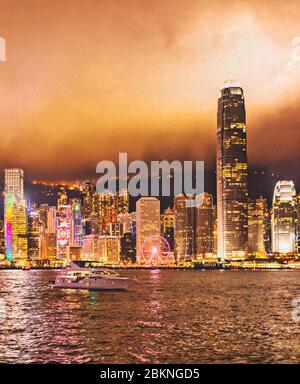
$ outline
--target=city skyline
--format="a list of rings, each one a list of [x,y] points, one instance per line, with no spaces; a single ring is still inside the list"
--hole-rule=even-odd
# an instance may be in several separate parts
[[[298,110],[299,61],[293,61],[294,38],[298,36],[298,20],[300,13],[296,1],[289,1],[285,6],[285,18],[279,17],[275,6],[261,6],[261,1],[233,1],[229,10],[219,7],[220,2],[214,0],[210,8],[202,1],[192,1],[187,4],[179,0],[161,4],[155,1],[150,5],[145,1],[128,3],[124,0],[116,7],[114,2],[103,2],[100,7],[95,2],[85,6],[79,1],[60,3],[55,1],[40,7],[34,0],[19,6],[20,12],[15,13],[13,5],[5,4],[0,15],[1,27],[0,35],[7,40],[7,61],[0,63],[0,77],[2,88],[0,99],[0,110],[5,137],[0,146],[0,160],[4,168],[23,167],[30,180],[69,181],[93,178],[97,162],[104,159],[115,160],[115,152],[128,151],[130,159],[192,159],[205,160],[207,169],[214,169],[215,98],[223,81],[228,78],[238,78],[246,92],[249,121],[249,166],[276,172],[299,183],[297,168],[299,157],[297,146],[300,118]],[[235,53],[234,57],[225,53],[231,51],[231,46]],[[42,23],[49,16],[48,22]]]
[[[300,313],[299,279],[300,265],[300,108],[300,0],[83,0],[0,0],[0,361],[12,380],[23,364],[33,364],[22,377],[29,380],[41,380],[41,365],[48,368],[52,381],[61,381],[61,375],[55,372],[57,364],[68,365],[68,378],[75,382],[115,379],[131,382],[142,380],[201,380],[206,365],[217,364],[235,367],[241,364],[296,364],[300,362],[299,335]],[[17,371],[8,367],[18,363]],[[83,367],[74,371],[74,363]]]

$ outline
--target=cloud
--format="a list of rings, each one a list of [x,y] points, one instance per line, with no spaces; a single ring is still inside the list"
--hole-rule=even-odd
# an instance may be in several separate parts
[[[254,166],[269,166],[296,170],[299,159],[296,147],[299,136],[298,129],[299,69],[296,64],[290,69],[293,37],[299,36],[300,5],[290,0],[280,15],[277,1],[260,2],[233,1],[228,9],[219,1],[184,1],[180,0],[150,1],[67,1],[46,2],[29,1],[25,4],[11,5],[7,2],[0,15],[0,35],[4,34],[7,42],[8,61],[0,64],[0,110],[1,126],[0,159],[2,166],[22,166],[29,178],[52,179],[86,179],[94,174],[97,162],[104,159],[117,159],[119,152],[126,151],[132,159],[204,159],[209,167],[214,167],[217,99],[219,89],[224,80],[231,77],[239,79],[245,91],[248,123],[249,161]]]

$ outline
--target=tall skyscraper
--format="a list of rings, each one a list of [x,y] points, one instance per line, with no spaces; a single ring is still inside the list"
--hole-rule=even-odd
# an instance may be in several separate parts
[[[170,248],[171,251],[174,251],[174,224],[175,220],[174,216],[174,212],[171,208],[167,208],[163,213],[161,216],[161,218],[162,236],[168,241]]]
[[[116,199],[114,194],[109,192],[101,194],[98,195],[98,204],[99,226],[99,233],[102,234],[109,234],[110,224],[118,222],[117,221],[117,214]]]
[[[28,255],[27,228],[26,203],[24,196],[24,170],[17,168],[12,169],[5,169],[4,186],[4,210],[5,232],[5,238],[6,256],[7,260],[12,261],[16,259],[26,259]]]
[[[196,236],[196,220],[197,208],[193,205],[188,204],[190,200],[194,200],[194,196],[189,195],[187,196],[182,194],[175,196],[174,201],[174,256],[177,261],[182,261],[184,260],[189,261],[193,259],[197,253],[196,248],[197,239]]]
[[[130,233],[131,231],[131,215],[128,213],[119,213],[117,217],[117,223],[121,224],[123,228],[123,233]]]
[[[67,258],[67,247],[71,246],[72,238],[72,209],[71,205],[59,205],[57,209],[56,233],[57,247],[56,245],[57,259],[63,260]]]
[[[263,234],[264,248],[264,252],[268,254],[271,252],[271,217],[266,198],[265,198],[261,196],[255,201],[255,208],[259,213],[259,214],[263,216]]]
[[[40,255],[40,217],[39,213],[37,209],[32,209],[28,214],[28,255],[29,259],[33,260],[35,259],[39,259]]]
[[[185,195],[178,195],[174,197],[174,255],[176,260],[178,261],[184,258],[185,252],[185,242],[186,244],[185,235]]]
[[[56,207],[54,206],[50,206],[47,211],[47,223],[46,232],[49,234],[56,234]]]
[[[120,260],[120,245],[119,238],[116,236],[109,236],[103,235],[105,236],[99,236],[98,241],[98,254],[100,258],[100,260],[107,264],[119,264]]]
[[[83,242],[83,225],[82,221],[81,204],[80,200],[75,198],[71,200],[72,216],[72,246],[82,246]]]
[[[253,256],[265,256],[265,254],[270,252],[270,217],[266,199],[262,197],[255,200],[249,200],[248,207],[248,248],[249,253]]]
[[[256,209],[256,201],[251,201],[248,205],[248,247],[249,255],[256,256],[264,254],[264,216],[262,212],[258,209]]]
[[[197,207],[197,223],[196,227],[197,241],[197,254],[200,258],[212,256],[214,248],[214,230],[215,216],[215,212],[213,204],[213,196],[207,193],[203,193],[202,198],[202,204]]]
[[[138,200],[136,206],[136,239],[137,261],[139,263],[147,263],[148,261],[143,256],[142,248],[144,243],[147,238],[154,236],[160,236],[160,202],[157,198],[153,197],[143,197]]]
[[[128,232],[124,233],[123,237],[120,238],[120,253],[121,261],[127,263],[135,263],[136,261],[136,241],[135,237],[132,233]]]
[[[83,195],[82,193],[83,199],[83,218],[86,219],[92,214],[96,213],[97,211],[97,197],[95,185],[90,181],[86,182],[83,188]]]
[[[125,190],[117,192],[116,196],[117,214],[125,214],[129,213],[129,195],[127,190]]]
[[[247,169],[246,122],[246,116],[244,95],[243,90],[239,84],[234,82],[226,82],[220,92],[220,96],[218,100],[217,133],[217,203],[218,237],[218,256],[225,259],[242,258],[247,257],[248,229],[247,204],[248,198]]]
[[[293,181],[277,181],[274,191],[271,226],[272,232],[272,251],[278,253],[291,253],[296,252],[297,226],[297,199],[295,187]]]

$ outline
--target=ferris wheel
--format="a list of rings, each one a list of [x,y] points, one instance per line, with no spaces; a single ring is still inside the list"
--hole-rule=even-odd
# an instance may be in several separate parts
[[[151,236],[145,239],[142,245],[142,258],[145,263],[152,265],[159,265],[163,264],[169,258],[170,254],[170,248],[169,244],[167,240],[161,236],[155,235],[157,236]]]

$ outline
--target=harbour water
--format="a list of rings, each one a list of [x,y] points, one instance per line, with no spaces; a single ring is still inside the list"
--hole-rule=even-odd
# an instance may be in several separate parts
[[[40,271],[2,270],[0,274],[0,363],[43,363],[47,362],[68,363],[300,363],[300,323],[292,319],[293,299],[299,297],[300,271],[222,271],[164,270],[124,271],[123,274],[137,277],[139,283],[129,292],[100,292],[51,289],[47,282],[55,277],[56,271]]]

